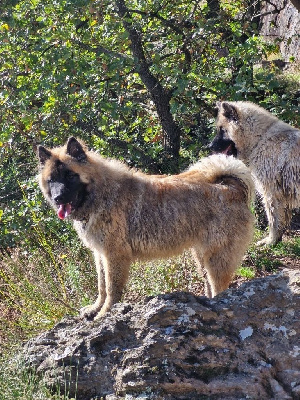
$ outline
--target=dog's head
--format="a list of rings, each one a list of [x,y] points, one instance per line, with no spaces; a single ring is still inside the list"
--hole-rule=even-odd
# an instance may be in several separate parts
[[[65,146],[49,150],[42,146],[38,146],[38,155],[40,166],[39,182],[42,190],[46,198],[56,211],[59,218],[63,219],[69,216],[76,218],[80,214],[80,210],[87,200],[88,196],[88,191],[87,189],[88,183],[81,175],[82,166],[87,163],[87,156],[84,144],[73,137],[70,137]]]
[[[223,153],[227,155],[232,155],[237,157],[239,152],[239,142],[238,135],[241,129],[240,121],[240,117],[238,108],[232,103],[226,102],[217,102],[217,116],[216,125],[217,133],[213,140],[210,144],[210,149],[215,153]]]

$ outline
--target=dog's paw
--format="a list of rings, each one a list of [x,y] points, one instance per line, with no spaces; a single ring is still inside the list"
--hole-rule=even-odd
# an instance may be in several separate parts
[[[96,315],[94,319],[94,321],[97,321],[102,318],[105,314],[111,310],[111,305],[106,305],[104,304],[102,308],[100,310]]]
[[[94,303],[94,304],[86,306],[80,309],[80,316],[83,320],[84,318],[88,319],[93,319],[97,314],[101,308],[102,307],[97,304],[99,303]]]
[[[267,237],[257,242],[257,246],[261,247],[266,246],[264,247],[276,245],[278,242],[279,241],[269,236],[267,236]]]
[[[103,311],[101,309],[101,311],[97,313],[93,320],[94,321],[99,321],[104,315],[105,313],[106,315],[106,311],[101,312]]]

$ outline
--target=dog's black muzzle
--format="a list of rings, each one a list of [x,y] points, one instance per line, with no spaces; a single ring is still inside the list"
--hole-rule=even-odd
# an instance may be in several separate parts
[[[232,155],[237,158],[237,150],[235,144],[232,140],[223,138],[215,137],[211,143],[210,142],[209,149],[214,153],[221,153],[225,154],[229,156]]]

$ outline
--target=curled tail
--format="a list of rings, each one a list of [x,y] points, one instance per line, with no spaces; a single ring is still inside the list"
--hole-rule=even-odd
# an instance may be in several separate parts
[[[238,180],[240,185],[241,183],[244,188],[248,206],[249,206],[254,198],[255,191],[254,184],[249,168],[241,161],[237,159],[232,156],[227,156],[224,154],[216,154],[202,159],[194,165],[190,167],[189,171],[197,170],[201,173],[206,180],[212,183],[220,183],[222,180],[225,185],[228,178],[229,179],[234,179]]]

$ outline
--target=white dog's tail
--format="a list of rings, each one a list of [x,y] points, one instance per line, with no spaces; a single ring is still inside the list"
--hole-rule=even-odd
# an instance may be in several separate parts
[[[190,167],[189,171],[195,170],[199,170],[203,175],[206,179],[212,183],[219,182],[222,180],[222,177],[228,177],[235,178],[242,182],[246,190],[247,197],[248,201],[247,202],[249,206],[253,200],[255,192],[254,183],[249,168],[241,161],[237,159],[232,156],[227,156],[224,154],[216,154],[202,159],[194,165]]]

